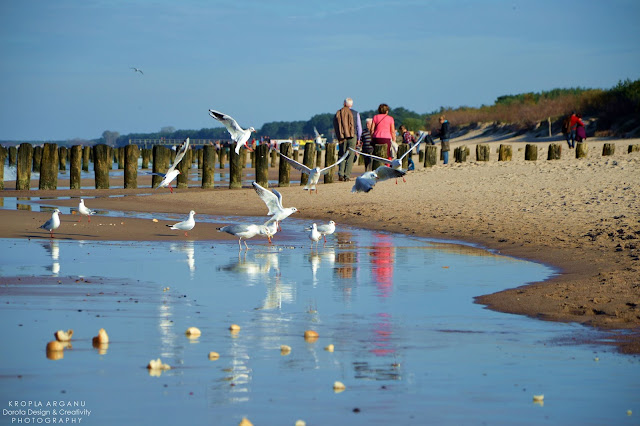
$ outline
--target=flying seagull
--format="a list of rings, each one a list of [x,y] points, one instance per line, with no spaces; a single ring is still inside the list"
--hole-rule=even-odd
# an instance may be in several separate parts
[[[256,192],[265,203],[268,208],[268,215],[272,216],[272,220],[276,222],[277,226],[281,228],[279,224],[280,222],[292,214],[298,211],[296,207],[290,207],[284,208],[282,202],[282,195],[276,190],[269,191],[261,186],[256,182],[251,182]]]
[[[133,72],[138,72],[142,75],[144,75],[143,71],[140,69],[135,67],[131,67],[129,68],[135,71]]]
[[[241,146],[245,146],[248,150],[253,151],[247,144],[252,132],[255,132],[255,128],[251,127],[244,129],[239,126],[235,119],[230,116],[220,112],[209,109],[209,115],[223,124],[227,129],[230,134],[233,141],[236,142],[235,150],[236,154],[239,154]]]
[[[366,172],[362,175],[356,178],[354,186],[352,188],[351,192],[367,192],[371,191],[377,182],[399,177],[403,177],[406,173],[404,170],[396,169],[386,166],[380,166],[375,170]]]
[[[177,166],[182,159],[186,153],[189,147],[189,137],[178,148],[174,162],[165,174],[157,173],[150,173],[155,175],[164,176],[161,182],[156,189],[163,187],[168,187],[173,194],[173,188],[171,187],[171,183],[181,172],[176,169]]]
[[[307,183],[303,189],[308,191],[309,189],[311,194],[315,188],[317,194],[317,188],[316,186],[321,176],[328,173],[333,167],[339,164],[345,160],[349,154],[348,152],[343,155],[337,162],[329,166],[322,169],[316,167],[312,169],[286,156],[280,152],[277,153],[290,164],[294,168],[305,174],[309,175]]]
[[[358,154],[364,155],[387,164],[388,164],[390,168],[401,170],[402,162],[405,157],[413,150],[418,148],[420,144],[426,135],[423,133],[418,141],[411,145],[407,151],[399,158],[391,160],[374,155],[355,150],[352,148],[348,148]],[[403,176],[403,181],[405,181],[404,178]]]

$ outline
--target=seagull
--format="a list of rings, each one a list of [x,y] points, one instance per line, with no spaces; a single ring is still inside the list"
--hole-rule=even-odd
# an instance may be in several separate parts
[[[386,166],[380,166],[375,170],[366,172],[362,175],[356,178],[355,184],[352,188],[351,192],[367,192],[371,191],[377,182],[399,177],[403,177],[406,173],[404,170],[396,169]]]
[[[318,166],[312,169],[286,156],[280,152],[277,153],[290,164],[294,168],[305,174],[309,175],[307,183],[303,189],[308,191],[309,189],[311,194],[315,188],[317,194],[317,188],[316,186],[321,176],[328,173],[330,169],[344,161],[348,157],[349,153],[345,153],[338,161],[330,166],[320,169]]]
[[[227,129],[230,134],[233,141],[236,142],[235,151],[238,155],[241,147],[245,146],[249,151],[253,151],[247,144],[252,132],[256,132],[254,128],[250,127],[247,129],[242,129],[238,124],[235,119],[230,116],[220,112],[210,109],[209,114],[211,117],[221,122]]]
[[[176,156],[174,162],[165,174],[155,173],[150,173],[155,175],[164,176],[161,182],[156,189],[163,187],[168,187],[173,194],[173,188],[171,187],[171,183],[181,172],[176,169],[177,166],[182,159],[186,153],[189,147],[189,138],[186,138],[185,142],[178,148]]]
[[[322,136],[318,131],[316,127],[314,126],[315,139],[315,143],[319,146],[323,146]]]
[[[82,198],[79,203],[78,210],[80,214],[88,217],[88,222],[90,222],[90,216],[96,213],[96,211],[86,207]],[[79,223],[82,219],[82,215],[78,221]]]
[[[393,159],[391,160],[374,155],[358,151],[352,148],[348,148],[358,154],[364,155],[387,164],[388,164],[390,168],[401,170],[402,162],[403,160],[412,150],[417,149],[422,141],[426,135],[424,132],[420,137],[418,141],[411,145],[409,149],[399,158]],[[403,176],[403,181],[407,182],[406,181]]]
[[[317,247],[319,241],[322,237],[322,234],[318,231],[316,223],[313,223],[309,232],[308,236],[311,241],[311,247],[313,247],[313,242],[315,242]]]
[[[336,228],[335,225],[336,225],[334,221],[331,221],[327,224],[325,224],[317,226],[317,229],[323,237],[324,239],[325,244],[326,242],[326,235],[330,235],[334,233]],[[304,230],[311,231],[312,227],[308,227]]]
[[[278,231],[278,224],[276,220],[272,218],[265,222],[264,225],[267,229],[268,232],[267,237],[269,241],[270,245],[271,244],[271,240],[275,235]]]
[[[193,229],[195,225],[194,214],[195,216],[196,212],[192,210],[191,210],[187,219],[181,222],[179,222],[173,225],[165,225],[168,227],[173,230],[178,230],[185,231],[185,236],[188,236],[187,232]]]
[[[284,208],[282,204],[282,195],[275,189],[271,191],[264,188],[254,181],[252,184],[256,192],[265,203],[269,210],[267,214],[272,216],[272,220],[276,222],[278,228],[281,230],[280,222],[292,214],[298,211],[298,209],[294,207],[290,207]]]
[[[140,69],[135,67],[131,67],[129,68],[134,70],[134,72],[138,72],[143,75],[144,75],[143,71]]]
[[[225,232],[229,234],[233,235],[239,238],[239,248],[241,251],[241,242],[243,238],[246,239],[252,238],[257,235],[266,235],[270,242],[271,235],[268,229],[265,225],[247,224],[238,224],[234,225],[230,225],[222,227],[216,229],[220,232]],[[247,250],[249,249],[245,239],[244,243]]]
[[[50,219],[38,228],[44,229],[50,232],[51,238],[53,238],[53,230],[57,229],[60,225],[60,220],[59,215],[60,211],[59,209],[55,209],[52,214]]]

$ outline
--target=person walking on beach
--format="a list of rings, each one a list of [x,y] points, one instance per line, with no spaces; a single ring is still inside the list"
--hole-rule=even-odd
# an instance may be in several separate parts
[[[576,133],[578,125],[585,126],[581,119],[581,115],[573,112],[570,118],[569,129],[569,136],[567,140],[569,142],[570,141],[569,148],[575,148],[576,137]]]
[[[577,113],[576,118],[577,116],[576,132],[575,130],[576,136],[575,138],[576,142],[582,142],[587,139],[586,138],[586,132],[583,121],[582,120],[582,115]]]
[[[360,145],[360,151],[367,154],[373,154],[374,146],[373,148],[372,138],[370,130],[372,124],[373,118],[366,118],[365,123],[365,128],[363,128]],[[363,156],[365,168],[365,171],[370,171],[372,166],[372,158],[368,156]]]
[[[352,167],[354,153],[349,148],[355,148],[357,140],[356,125],[356,120],[351,110],[354,101],[350,98],[346,98],[341,109],[337,111],[334,117],[334,131],[339,144],[339,158],[345,153],[349,153],[347,158],[339,165],[338,178],[339,181],[349,181]],[[359,114],[357,116],[359,120]]]
[[[439,117],[439,122],[441,126],[440,130],[439,135],[441,142],[441,147],[443,159],[443,164],[448,164],[448,156],[450,149],[449,138],[450,140],[450,125],[443,115]]]
[[[392,141],[395,141],[396,136],[396,132],[394,120],[389,114],[389,106],[383,103],[378,106],[378,114],[373,117],[371,133],[372,133],[372,141],[374,146],[378,144],[383,144],[387,145],[387,150],[386,157],[391,160],[391,153]]]

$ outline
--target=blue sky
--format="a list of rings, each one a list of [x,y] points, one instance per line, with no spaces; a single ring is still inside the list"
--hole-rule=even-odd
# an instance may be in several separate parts
[[[636,0],[589,1],[545,0],[536,1],[408,0],[237,1],[9,0],[0,3],[0,140],[58,140],[100,137],[105,130],[127,133],[157,131],[168,125],[182,130],[218,127],[206,112],[210,107],[234,116],[242,126],[259,128],[264,122],[306,120],[317,114],[337,111],[345,97],[352,97],[358,110],[374,110],[381,102],[423,113],[449,106],[493,104],[497,96],[570,87],[612,88],[622,79],[640,79],[640,3]],[[134,72],[130,67],[142,68],[144,75]]]

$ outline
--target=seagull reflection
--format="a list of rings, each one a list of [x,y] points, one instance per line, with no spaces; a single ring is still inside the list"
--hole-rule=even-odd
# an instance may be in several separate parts
[[[52,240],[47,242],[43,243],[43,246],[47,251],[50,255],[52,260],[52,266],[47,269],[51,270],[54,276],[58,275],[60,271],[59,254],[59,242],[56,240]]]
[[[282,282],[278,276],[274,280],[267,282],[267,294],[260,309],[266,310],[279,309],[281,308],[283,302],[292,304],[295,298],[294,295],[295,288],[293,282],[286,283]]]
[[[323,265],[329,269],[333,269],[334,264],[336,259],[336,255],[334,247],[325,248],[322,252],[317,251],[315,252],[312,251],[308,256],[308,259],[311,265],[313,284],[315,285],[317,282],[317,272],[321,265]]]
[[[186,260],[191,276],[193,276],[195,269],[195,250],[193,241],[186,241],[179,244],[177,243],[171,244],[170,249],[172,251],[177,251],[186,254],[187,258]]]
[[[247,258],[247,251],[238,253],[238,261],[230,263],[227,265],[218,267],[218,270],[233,272],[247,275],[251,278],[255,278],[270,273],[272,269],[275,270],[277,277],[280,273],[279,268],[279,259],[277,253],[260,253],[252,254],[248,261]]]

